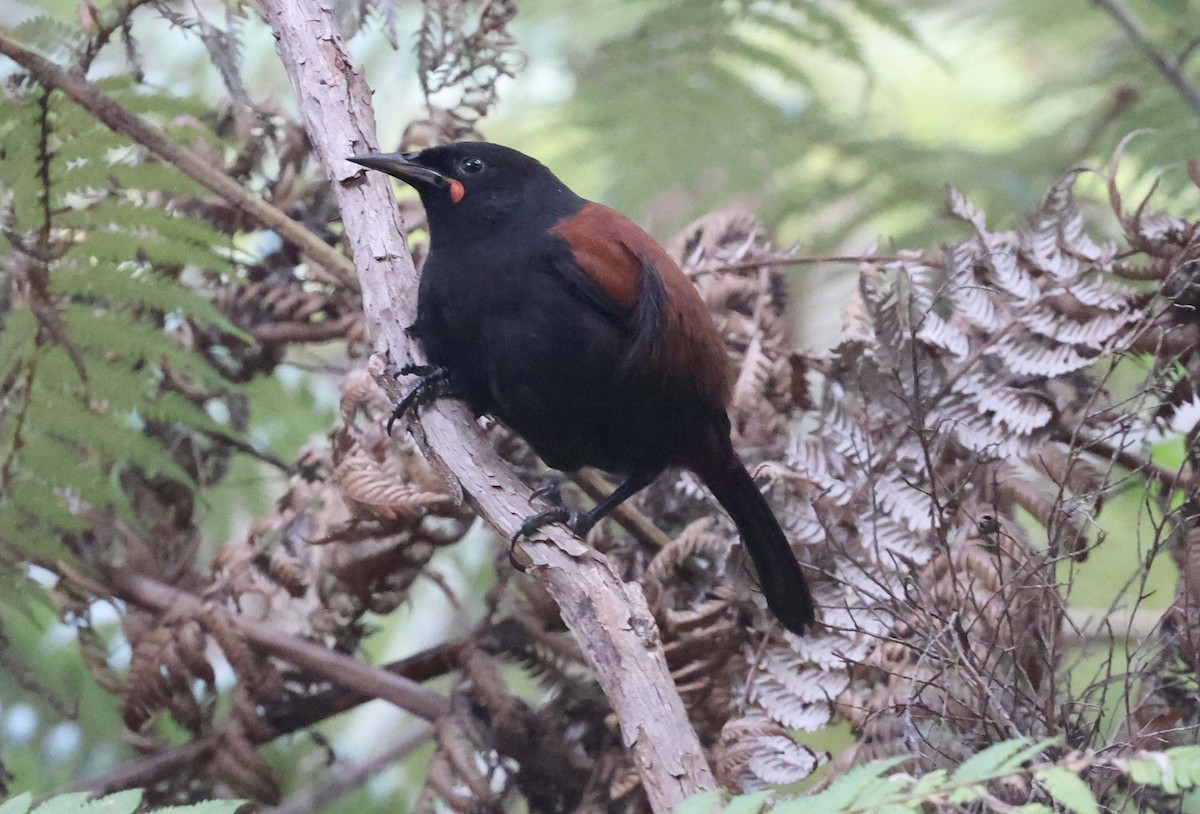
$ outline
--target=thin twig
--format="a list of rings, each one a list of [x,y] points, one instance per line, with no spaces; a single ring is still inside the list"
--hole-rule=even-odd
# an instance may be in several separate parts
[[[155,754],[134,759],[103,774],[77,781],[70,790],[106,794],[125,789],[153,785],[181,768],[202,759],[209,745],[208,741],[192,741]],[[300,731],[374,699],[372,695],[335,685],[323,691],[302,697],[285,699],[282,703],[268,703],[261,716],[271,732],[270,740]],[[407,658],[385,665],[382,669],[415,682],[423,682],[447,674],[456,667],[458,656],[464,648],[475,643],[499,640],[500,632],[512,626],[511,619],[486,628],[480,633],[437,645]]]
[[[189,767],[201,763],[213,746],[210,740],[204,739],[186,743],[155,754],[127,762],[102,775],[75,781],[66,791],[77,792],[89,791],[101,796],[122,790],[150,786]]]
[[[274,231],[285,241],[295,246],[314,263],[313,273],[331,284],[349,287],[356,286],[353,264],[343,255],[301,224],[246,189],[199,155],[168,137],[164,131],[129,110],[88,82],[56,65],[0,31],[0,52],[25,68],[46,88],[60,90],[112,130],[130,138],[182,172],[258,223]]]
[[[1197,487],[1196,478],[1189,469],[1171,470],[1156,463],[1148,458],[1144,458],[1126,449],[1118,447],[1102,439],[1085,437],[1080,433],[1073,439],[1065,434],[1056,439],[1072,445],[1075,449],[1087,452],[1106,460],[1111,460],[1120,466],[1133,472],[1141,473],[1167,490],[1181,490],[1189,494],[1195,493]]]
[[[741,262],[729,263],[722,263],[715,266],[715,270],[723,272],[800,265],[812,265],[824,263],[881,263],[902,262],[913,259],[899,256],[873,255],[842,255],[798,256],[764,258]]]
[[[1121,0],[1094,0],[1095,3],[1108,13],[1131,40],[1138,45],[1163,76],[1176,90],[1193,111],[1200,117],[1200,91],[1190,83],[1184,74],[1180,63],[1157,48],[1144,25]]]
[[[670,538],[647,517],[628,502],[620,504],[612,513],[611,517],[637,540],[650,547],[660,550],[670,543]],[[585,469],[571,475],[571,479],[592,499],[598,501],[602,500],[613,491],[613,487],[593,470]]]
[[[335,766],[327,780],[298,792],[273,809],[268,809],[273,814],[307,814],[322,810],[336,800],[353,792],[384,770],[403,759],[430,740],[434,733],[432,727],[424,727],[386,748],[361,763]]]

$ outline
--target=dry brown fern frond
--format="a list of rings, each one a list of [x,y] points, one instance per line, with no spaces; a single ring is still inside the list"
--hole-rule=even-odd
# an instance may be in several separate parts
[[[407,148],[416,149],[446,142],[480,138],[475,126],[498,100],[497,84],[501,78],[513,76],[525,62],[508,27],[519,9],[513,0],[492,0],[478,4],[467,0],[425,0],[422,22],[417,34],[418,73],[429,114],[427,118],[410,123],[402,140]],[[448,91],[457,94],[456,102],[447,105],[441,99]]]

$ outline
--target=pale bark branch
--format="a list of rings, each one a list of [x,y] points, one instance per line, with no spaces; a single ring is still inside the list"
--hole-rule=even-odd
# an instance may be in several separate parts
[[[369,89],[333,25],[329,0],[263,0],[312,145],[333,185],[359,276],[368,331],[378,351],[397,359],[411,356],[404,329],[414,318],[417,277],[404,237],[403,225],[386,180],[345,160],[377,147]],[[522,549],[531,569],[558,603],[564,619],[573,630],[619,720],[623,735],[655,812],[667,812],[692,795],[715,787],[715,782],[668,671],[656,628],[639,587],[625,584],[614,574],[603,557],[557,527],[545,530]],[[530,494],[486,441],[463,405],[445,400],[422,412],[418,437],[424,455],[460,482],[473,508],[503,535],[512,535],[530,510]],[[372,373],[394,395],[395,386],[377,355]]]

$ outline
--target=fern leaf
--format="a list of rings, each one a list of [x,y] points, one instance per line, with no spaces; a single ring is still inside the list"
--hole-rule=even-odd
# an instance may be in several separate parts
[[[123,492],[94,462],[81,455],[79,449],[66,447],[62,439],[50,436],[36,427],[24,435],[25,444],[20,457],[22,468],[28,476],[70,491],[81,500],[92,506],[110,506],[120,508],[128,504]]]
[[[0,123],[0,192],[11,201],[16,228],[28,230],[39,224],[42,216],[40,199],[41,187],[36,175],[39,159],[37,145],[39,110],[32,100],[13,102],[5,100],[4,94],[0,94],[0,114],[4,115]]]
[[[10,485],[11,497],[14,505],[28,514],[55,527],[62,532],[77,533],[84,531],[89,525],[85,518],[69,510],[61,497],[55,494],[53,484],[32,477],[22,472],[14,478]],[[24,535],[20,535],[17,539],[24,539]]]
[[[54,290],[76,297],[84,297],[106,302],[114,306],[132,306],[150,309],[163,314],[180,313],[200,323],[213,325],[228,332],[240,335],[240,331],[212,304],[184,285],[148,269],[121,268],[103,264],[88,267],[81,265],[56,270],[51,280]]]
[[[0,804],[0,814],[26,814],[32,805],[32,794],[28,792],[16,796]]]
[[[853,803],[873,785],[892,782],[883,777],[885,773],[910,759],[907,755],[895,757],[858,766],[833,782],[830,786],[818,794],[778,805],[773,810],[774,814],[810,814],[817,811],[838,811],[846,808]]]
[[[191,374],[214,386],[222,386],[223,382],[215,371],[196,355],[185,349],[161,330],[118,313],[98,311],[91,307],[74,304],[65,309],[64,318],[76,341],[83,346],[100,352],[113,354],[126,359],[167,365],[175,370]]]
[[[64,437],[80,440],[109,460],[134,464],[152,474],[161,474],[185,483],[192,483],[192,477],[154,441],[130,425],[128,414],[103,414],[95,412],[74,399],[64,398],[53,390],[42,389],[41,377],[36,377],[30,410],[43,410],[45,415],[54,415],[56,431]]]
[[[1017,738],[994,744],[977,753],[959,766],[951,777],[951,783],[968,783],[987,779],[999,773],[1010,773],[1018,770],[1024,761],[1015,761],[1014,758],[1022,757],[1027,760],[1027,747],[1032,744],[1029,738]],[[1043,749],[1050,744],[1042,744]]]
[[[146,85],[137,83],[131,76],[124,75],[102,79],[96,83],[100,88],[130,110],[142,116],[154,115],[168,119],[183,116],[201,119],[211,114],[211,108],[198,97],[191,96],[181,97],[160,89],[149,89]]]
[[[1090,788],[1075,772],[1065,767],[1051,766],[1035,772],[1035,777],[1058,803],[1075,814],[1100,814],[1100,808]]]
[[[88,795],[84,794],[82,802],[73,793],[53,798],[35,809],[34,814],[133,814],[141,804],[143,789],[132,789],[92,800],[87,799]]]
[[[109,173],[116,183],[126,189],[152,190],[183,195],[202,195],[205,191],[198,183],[175,168],[156,161],[147,160],[135,163],[119,162],[110,165]]]
[[[151,814],[235,814],[248,805],[245,801],[235,800],[211,800],[188,805],[174,806],[154,810]]]
[[[26,308],[9,313],[0,332],[0,383],[6,381],[12,370],[31,355],[35,349],[34,342],[37,335],[38,323],[32,312]]]

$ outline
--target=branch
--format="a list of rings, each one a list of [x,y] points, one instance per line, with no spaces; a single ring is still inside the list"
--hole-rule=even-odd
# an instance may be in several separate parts
[[[1200,91],[1190,83],[1184,74],[1179,61],[1163,53],[1156,47],[1144,25],[1121,0],[1095,0],[1096,4],[1108,13],[1131,40],[1138,45],[1163,76],[1178,92],[1191,109],[1200,116]]]
[[[228,617],[231,624],[242,637],[265,652],[308,670],[327,680],[376,698],[384,699],[426,720],[435,720],[448,712],[449,704],[444,697],[423,688],[419,684],[380,668],[298,637],[280,632],[271,625],[231,612]],[[154,580],[124,570],[114,570],[109,574],[116,595],[139,606],[164,611],[173,609],[196,616],[203,615],[203,603],[199,598]],[[96,585],[97,596],[108,594],[102,586]],[[70,580],[79,580],[78,575],[69,575]]]
[[[418,277],[403,237],[402,223],[386,180],[344,160],[349,156],[375,148],[377,143],[368,89],[332,21],[329,0],[263,0],[312,145],[333,184],[360,280],[368,332],[378,350],[402,358],[410,354],[403,328],[413,320]],[[657,631],[639,587],[621,582],[604,558],[556,526],[522,547],[532,574],[540,578],[576,636],[618,718],[628,748],[655,811],[669,812],[686,798],[716,785],[666,666]],[[496,455],[462,404],[442,401],[423,412],[417,439],[426,457],[457,478],[476,512],[505,536],[511,536],[529,511],[530,493]],[[397,391],[377,354],[372,372],[389,393]]]
[[[649,547],[660,550],[666,547],[671,541],[669,536],[660,529],[645,515],[634,507],[630,500],[619,505],[611,514],[612,519],[621,526],[634,538]],[[589,497],[598,502],[607,497],[613,491],[613,487],[593,470],[585,469],[572,474],[571,478]]]
[[[274,809],[269,809],[270,814],[307,814],[322,810],[338,799],[353,792],[375,776],[405,758],[432,738],[434,733],[430,727],[424,727],[407,737],[385,748],[363,762],[349,765],[341,764],[334,767],[329,778],[290,797]]]
[[[261,225],[276,232],[283,240],[295,246],[312,261],[315,275],[324,277],[326,282],[341,286],[354,286],[354,267],[342,254],[295,220],[249,191],[194,152],[172,140],[163,130],[130,111],[87,81],[61,68],[0,31],[0,51],[32,74],[44,88],[60,90],[114,132],[127,136],[182,172]]]
[[[207,740],[198,740],[171,747],[155,754],[131,760],[105,773],[75,782],[68,791],[89,791],[102,795],[130,788],[151,786],[187,766],[202,760],[211,743]],[[334,685],[327,689],[310,695],[267,704],[261,716],[271,732],[268,738],[259,741],[254,732],[249,733],[254,742],[263,743],[297,732],[374,699],[373,695]],[[435,646],[407,658],[385,665],[382,669],[411,681],[422,682],[444,675],[457,667],[458,655],[477,638],[473,635]],[[505,621],[484,631],[496,631],[512,623]]]
[[[169,776],[183,771],[188,767],[201,764],[212,747],[212,741],[206,738],[185,743],[152,755],[127,762],[99,776],[74,781],[65,791],[72,792],[90,792],[100,796],[127,789],[149,787]]]

